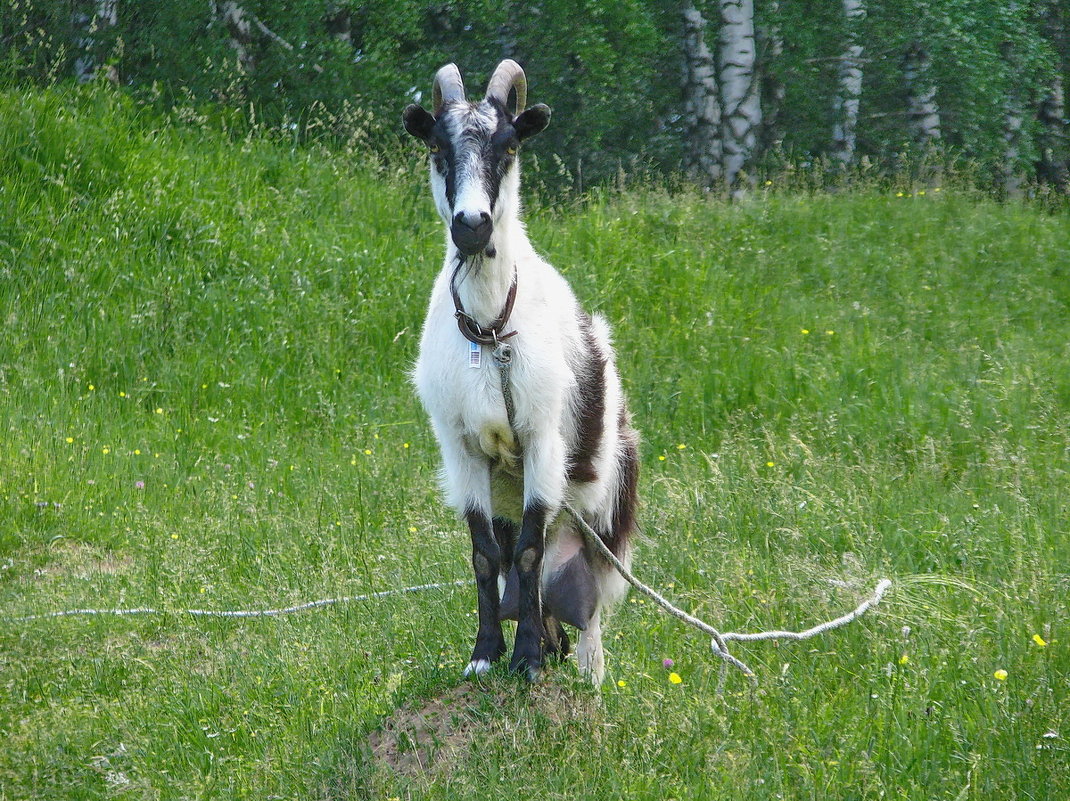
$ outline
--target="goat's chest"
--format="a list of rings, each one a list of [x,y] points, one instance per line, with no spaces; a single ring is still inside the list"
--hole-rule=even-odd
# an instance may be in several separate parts
[[[466,447],[506,466],[518,457],[521,449],[509,420],[503,389],[502,371],[489,346],[480,346],[477,351],[460,334],[452,317],[430,315],[413,376],[419,395],[439,434],[448,429],[459,433]],[[539,421],[555,421],[562,406],[568,377],[554,369],[555,360],[546,353],[556,344],[546,337],[540,338],[535,326],[522,327],[517,319],[519,334],[510,340],[512,359],[506,375],[512,401],[515,427],[522,434],[540,427]]]

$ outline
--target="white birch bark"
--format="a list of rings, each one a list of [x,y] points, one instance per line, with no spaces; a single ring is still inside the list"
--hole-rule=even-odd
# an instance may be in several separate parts
[[[1012,41],[1003,42],[1001,49],[1002,55],[1007,65],[1008,84],[1003,106],[1003,132],[1004,148],[1001,169],[1002,187],[1006,196],[1011,198],[1022,196],[1022,178],[1020,167],[1022,130],[1024,123],[1023,105],[1017,80],[1017,55]]]
[[[924,151],[930,150],[941,137],[941,122],[938,104],[936,100],[936,87],[931,74],[931,61],[927,51],[921,42],[915,41],[908,46],[903,62],[903,77],[907,92],[908,113],[908,125],[912,139]]]
[[[92,14],[82,11],[76,11],[73,17],[74,27],[81,32],[77,42],[81,52],[75,60],[74,67],[75,77],[79,83],[86,83],[95,77],[100,66],[98,63],[101,32],[116,25],[118,21],[118,0],[95,0]],[[108,67],[106,78],[116,83],[118,78],[113,68]]]
[[[1070,158],[1068,158],[1070,131],[1068,127],[1063,80],[1061,74],[1056,73],[1051,80],[1044,98],[1041,103],[1038,115],[1041,124],[1040,143],[1041,156],[1038,172],[1041,179],[1056,186],[1059,191],[1066,192],[1070,184]]]
[[[706,21],[690,1],[684,6],[684,34],[683,45],[685,62],[684,77],[686,135],[685,172],[709,187],[719,185],[722,177],[721,113],[718,95],[714,57],[705,42]]]
[[[247,17],[244,9],[239,3],[232,0],[228,0],[218,5],[218,13],[226,27],[230,38],[230,44],[237,56],[240,71],[245,74],[251,74],[255,69],[255,58],[250,50],[253,40],[251,20]]]
[[[1039,138],[1040,158],[1037,166],[1038,178],[1054,186],[1059,191],[1065,193],[1070,189],[1070,124],[1067,119],[1065,96],[1064,72],[1070,65],[1064,58],[1058,58],[1051,78],[1044,90],[1037,114],[1040,125]],[[1049,8],[1045,23],[1047,38],[1053,43],[1060,54],[1067,52],[1066,41],[1067,32],[1059,8],[1053,3]]]
[[[753,182],[753,175],[743,181],[744,169],[749,163],[756,149],[758,132],[762,122],[758,75],[756,69],[756,56],[753,7],[753,0],[719,0],[721,27],[718,65],[722,112],[723,180],[735,197],[745,188],[741,184]]]
[[[847,24],[847,45],[840,57],[838,72],[838,92],[834,100],[834,120],[832,140],[832,157],[846,166],[854,160],[859,112],[863,78],[861,32],[861,21],[865,15],[865,6],[863,0],[841,0]]]

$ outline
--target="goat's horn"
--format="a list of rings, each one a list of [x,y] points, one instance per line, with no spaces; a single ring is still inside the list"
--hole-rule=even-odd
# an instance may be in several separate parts
[[[433,103],[435,117],[439,114],[444,104],[448,102],[465,100],[465,91],[459,70],[453,62],[440,68],[436,73],[433,84]]]
[[[519,115],[524,110],[526,101],[526,78],[522,67],[516,62],[510,59],[505,59],[498,65],[489,81],[486,94],[486,99],[497,99],[507,107],[510,90],[515,89],[517,101],[515,115]]]

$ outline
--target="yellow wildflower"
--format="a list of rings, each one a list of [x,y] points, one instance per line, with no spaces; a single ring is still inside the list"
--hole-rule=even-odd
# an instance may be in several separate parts
[[[675,672],[671,672],[668,678],[669,682],[673,684],[678,684],[682,683],[682,679],[680,675]]]
[[[1047,643],[1039,634],[1035,634],[1031,637],[1033,642],[1040,647],[1046,647]]]
[[[1006,680],[1008,676],[1008,672],[1003,669],[997,669],[993,674],[994,678],[1000,681]]]
[[[899,664],[904,665],[908,664],[910,660],[908,655],[904,653],[899,659]]]
[[[617,685],[618,687],[624,689],[627,685],[627,684],[625,680],[621,679],[622,680],[618,680]]]

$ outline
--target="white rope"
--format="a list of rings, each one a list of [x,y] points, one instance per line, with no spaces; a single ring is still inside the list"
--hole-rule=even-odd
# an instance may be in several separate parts
[[[15,622],[22,622],[71,616],[113,615],[120,616],[169,614],[224,618],[245,618],[274,617],[334,605],[372,600],[398,595],[471,584],[471,580],[456,580],[458,581],[425,584],[358,595],[323,599],[281,608],[245,610],[166,609],[150,607],[97,609],[88,608],[64,610],[11,618]]]
[[[757,679],[753,671],[743,662],[730,653],[725,643],[731,641],[756,641],[776,639],[783,639],[796,641],[805,640],[852,622],[880,601],[892,582],[883,578],[877,585],[872,596],[849,613],[801,632],[778,631],[749,633],[739,633],[733,632],[722,634],[705,622],[681,610],[655,591],[637,579],[611,551],[605,543],[574,508],[566,503],[565,508],[579,524],[588,543],[610,562],[626,581],[671,615],[711,636],[711,649],[724,663],[721,676],[722,685],[725,675],[724,670],[729,664],[740,670],[756,687]]]
[[[749,633],[728,632],[724,634],[700,619],[681,610],[634,576],[574,508],[566,503],[565,508],[578,523],[589,545],[599,552],[621,575],[626,581],[671,615],[711,637],[711,650],[723,661],[722,684],[728,664],[735,666],[757,686],[757,676],[747,665],[729,652],[726,643],[731,641],[748,642],[771,640],[805,640],[852,622],[880,601],[892,582],[883,578],[877,585],[872,596],[848,613],[800,632],[772,631]],[[8,618],[14,622],[24,622],[73,616],[89,616],[108,615],[121,616],[170,614],[222,618],[254,618],[273,617],[326,607],[471,584],[471,580],[457,580],[450,582],[430,583],[358,595],[322,599],[280,608],[241,610],[170,609],[148,607],[99,609],[89,608],[72,609]]]

